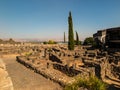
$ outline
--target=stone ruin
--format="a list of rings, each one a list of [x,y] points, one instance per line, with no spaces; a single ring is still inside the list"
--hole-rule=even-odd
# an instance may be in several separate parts
[[[83,46],[82,48],[75,47],[75,49],[74,51],[70,51],[68,50],[66,45],[17,45],[15,46],[2,46],[0,47],[1,55],[8,54],[16,54],[18,55],[16,59],[18,62],[33,70],[38,73],[54,81],[59,83],[63,86],[74,81],[74,78],[80,75],[82,79],[82,77],[88,77],[92,75],[94,76],[94,75],[96,76],[105,82],[109,84],[111,83],[116,85],[120,86],[120,50],[118,49],[107,49],[106,51],[97,49],[90,49],[86,47]]]
[[[61,46],[55,46],[51,47],[45,46],[43,47],[34,48],[34,51],[30,54],[32,55],[27,55],[19,56],[17,57],[17,61],[21,63],[27,67],[28,67],[34,70],[34,71],[39,73],[47,77],[48,78],[52,79],[59,82],[60,83],[64,86],[65,85],[69,82],[72,81],[73,77],[77,77],[75,76],[80,75],[84,77],[89,77],[92,73],[94,76],[94,68],[92,67],[86,68],[88,67],[84,67],[84,65],[83,61],[81,57],[82,56],[84,55],[84,50],[81,50],[81,53],[80,50],[72,51],[67,50],[63,45],[63,47]],[[63,78],[65,79],[60,79],[59,77]],[[50,74],[51,73],[53,74]],[[57,73],[59,74],[56,74]]]

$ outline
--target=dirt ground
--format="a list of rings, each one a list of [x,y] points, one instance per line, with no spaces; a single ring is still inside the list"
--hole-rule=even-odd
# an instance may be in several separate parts
[[[34,73],[34,71],[29,69],[17,62],[15,56],[10,56],[8,57],[4,57],[2,58],[4,62],[6,65],[6,66],[8,73],[10,76],[12,80],[14,88],[14,90],[62,90],[62,87],[58,84],[51,81],[36,73]]]

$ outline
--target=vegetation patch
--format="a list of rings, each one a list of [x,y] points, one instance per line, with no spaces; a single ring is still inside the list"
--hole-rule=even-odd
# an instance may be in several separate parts
[[[43,44],[56,44],[58,43],[52,40],[47,41],[49,42],[44,41],[46,42],[43,42]]]
[[[26,51],[25,56],[29,56],[32,55],[32,52],[27,52]]]
[[[89,90],[106,90],[106,86],[108,86],[106,84],[96,77],[90,76],[92,77],[86,78],[81,78],[79,77],[74,80],[76,81],[65,86],[64,90],[77,90],[81,87],[87,88]]]

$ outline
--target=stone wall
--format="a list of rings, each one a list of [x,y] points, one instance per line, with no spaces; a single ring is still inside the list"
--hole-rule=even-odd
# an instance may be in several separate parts
[[[62,63],[62,62],[58,56],[53,54],[52,53],[49,57],[49,61],[50,60],[53,62]]]
[[[73,81],[73,79],[62,73],[57,70],[56,70],[52,68],[51,67],[51,66],[48,68],[46,63],[46,66],[42,65],[44,64],[42,63],[37,66],[33,63],[29,62],[29,59],[27,62],[27,59],[23,57],[17,57],[16,59],[17,61],[25,66],[30,69],[34,70],[34,72],[35,72],[42,75],[43,76],[58,83],[62,86],[64,87],[64,86]]]
[[[78,75],[80,72],[81,71],[76,70],[71,67],[68,67],[66,64],[65,66],[58,64],[53,64],[54,69],[56,69],[62,72],[71,77]]]
[[[103,30],[97,31],[97,33],[93,34],[94,39],[98,45],[105,46],[107,46],[111,48],[120,48],[120,36],[119,38],[120,34],[120,27],[116,27],[114,28],[110,28]]]

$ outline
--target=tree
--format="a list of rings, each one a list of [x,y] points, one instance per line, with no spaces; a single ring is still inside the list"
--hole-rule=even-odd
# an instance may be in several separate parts
[[[0,43],[4,42],[2,41],[4,40],[0,39]]]
[[[12,44],[16,42],[11,38],[8,40],[8,43]]]
[[[64,44],[66,42],[65,33],[64,31]]]
[[[48,44],[48,42],[44,41],[43,44]]]
[[[80,45],[79,38],[77,31],[76,32],[76,45]]]
[[[93,37],[87,37],[84,41],[84,43],[82,44],[87,45],[93,45],[94,44],[94,40]]]
[[[68,23],[69,32],[67,33],[69,34],[68,37],[68,49],[70,50],[74,50],[74,39],[73,26],[72,17],[71,12],[69,12]]]

